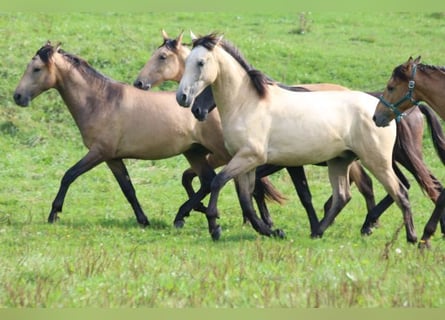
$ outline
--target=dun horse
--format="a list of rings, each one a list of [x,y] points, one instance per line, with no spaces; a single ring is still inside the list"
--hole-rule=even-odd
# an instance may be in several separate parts
[[[210,232],[213,238],[220,237],[220,228],[216,222],[218,196],[221,189],[230,179],[237,177],[240,188],[240,201],[254,228],[260,233],[266,235],[281,235],[281,230],[272,230],[258,218],[252,205],[252,195],[256,167],[266,163],[283,166],[299,166],[327,161],[330,180],[333,191],[333,203],[318,226],[317,235],[321,236],[350,198],[348,170],[352,161],[358,157],[364,166],[374,174],[401,209],[406,229],[406,235],[409,242],[417,242],[407,191],[400,182],[392,167],[392,150],[395,142],[396,132],[395,125],[385,128],[376,128],[370,119],[377,99],[365,93],[353,91],[294,92],[270,84],[266,76],[250,66],[233,46],[215,35],[211,34],[194,40],[192,50],[186,61],[185,70],[177,91],[177,100],[180,105],[187,107],[192,105],[197,95],[210,85],[220,114],[225,143],[233,158],[211,182],[211,195],[207,211]]]
[[[396,67],[393,71],[392,75],[387,84],[384,92],[375,110],[373,118],[377,126],[381,127],[385,127],[389,125],[393,119],[401,120],[405,112],[414,105],[418,105],[420,101],[424,101],[440,115],[445,121],[445,68],[420,63],[420,56],[414,60],[411,56],[407,62]],[[421,241],[419,245],[429,247],[431,237],[436,230],[439,219],[445,217],[445,191],[442,191],[430,218],[425,226]]]
[[[181,206],[177,216],[182,216],[199,205],[199,201],[209,192],[210,183],[215,175],[213,168],[228,162],[231,158],[224,146],[218,114],[213,115],[209,124],[199,122],[186,110],[178,112],[179,107],[175,100],[175,92],[146,92],[115,81],[104,76],[92,68],[85,60],[64,51],[48,42],[45,46],[39,49],[28,65],[14,93],[14,101],[21,106],[28,106],[30,101],[46,90],[54,88],[59,92],[78,126],[84,143],[88,150],[87,154],[64,174],[60,187],[49,214],[48,221],[53,223],[62,209],[65,196],[71,183],[81,175],[101,163],[106,162],[119,184],[124,194],[134,210],[138,223],[148,226],[149,222],[141,207],[129,175],[122,159],[127,158],[156,160],[183,154],[202,181],[200,190]],[[212,152],[212,167],[207,160],[208,153]]]
[[[423,120],[419,110],[415,108],[404,123],[397,123],[397,139],[394,149],[395,160],[400,163],[412,173],[421,186],[428,194],[431,199],[435,202],[442,188],[441,184],[430,172],[423,161],[422,154]],[[163,43],[151,56],[134,82],[135,86],[142,89],[149,89],[156,86],[165,81],[180,81],[185,67],[185,61],[190,52],[189,48],[182,44],[183,33],[179,34],[175,39],[169,38],[166,32],[162,30]],[[368,210],[374,207],[374,201],[371,180],[356,161],[350,170],[351,180],[355,182],[367,201]],[[307,182],[302,167],[298,177],[292,170],[290,173],[294,181],[300,179],[305,182],[300,185],[296,184],[297,191],[309,215],[314,211],[312,206],[310,192],[307,187]],[[442,129],[434,114],[423,105],[422,110],[426,115],[431,128],[431,132],[437,149],[443,152],[445,142],[438,146],[436,142],[443,140]],[[376,224],[378,218],[393,201],[391,197],[387,195],[371,213],[370,222],[361,231],[370,234],[372,225]],[[348,90],[348,88],[334,84],[303,84],[298,86],[314,91],[327,90]],[[195,103],[191,110],[199,120],[204,120],[216,104],[206,103],[209,109]],[[402,179],[409,188],[409,184],[399,169],[397,173]],[[443,232],[445,233],[445,222],[441,224]],[[328,209],[328,202],[324,207]],[[301,186],[306,189],[302,191]]]

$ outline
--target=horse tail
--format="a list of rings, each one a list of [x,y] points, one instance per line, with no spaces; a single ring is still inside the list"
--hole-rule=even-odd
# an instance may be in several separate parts
[[[425,104],[419,104],[419,109],[425,116],[427,120],[430,130],[433,143],[437,153],[443,164],[445,164],[445,138],[441,124],[436,116],[433,111],[429,109]]]
[[[281,205],[284,204],[287,199],[284,195],[275,188],[271,182],[267,177],[262,177],[261,179],[257,179],[255,191],[257,195],[260,194],[264,195],[267,200],[273,201]]]

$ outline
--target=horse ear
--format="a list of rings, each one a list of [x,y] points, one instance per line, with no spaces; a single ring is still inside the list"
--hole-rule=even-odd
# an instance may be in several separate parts
[[[190,29],[190,32],[191,40],[194,41],[198,38],[197,37]]]
[[[58,52],[62,44],[61,42],[58,42],[56,46],[55,51]]]
[[[164,40],[165,41],[169,39],[169,37],[165,30],[163,28],[161,32],[162,34],[162,36]]]
[[[415,59],[414,63],[416,64],[420,63],[421,57],[420,55]]]
[[[217,44],[219,44],[223,39],[224,35],[220,35],[217,40]]]
[[[178,48],[182,43],[183,35],[184,31],[182,31],[178,36],[176,39],[176,47]]]
[[[51,46],[51,42],[52,41],[48,40],[47,41],[45,44],[45,46]]]

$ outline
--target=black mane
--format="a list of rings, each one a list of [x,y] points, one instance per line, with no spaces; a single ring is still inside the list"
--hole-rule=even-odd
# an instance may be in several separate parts
[[[82,74],[90,75],[97,79],[101,80],[105,82],[112,81],[110,82],[115,82],[115,81],[95,70],[88,62],[81,58],[73,54],[68,53],[61,49],[58,49],[58,53],[62,55],[64,59],[68,61],[72,66]],[[36,53],[45,64],[48,64],[51,58],[55,52],[55,47],[48,43],[41,48]]]
[[[222,40],[214,33],[201,37],[193,41],[193,48],[198,46],[202,46],[211,52],[218,42],[224,50],[230,54],[243,68],[247,72],[253,84],[255,89],[260,97],[264,97],[267,92],[267,85],[272,83],[270,78],[268,77],[260,71],[252,67],[242,55],[238,49],[226,40]]]

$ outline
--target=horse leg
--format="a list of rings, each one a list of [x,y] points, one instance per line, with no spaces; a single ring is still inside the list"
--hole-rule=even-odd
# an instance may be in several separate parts
[[[206,157],[207,151],[203,149],[199,148],[192,148],[184,153],[184,155],[187,159],[191,166],[193,171],[197,173],[200,181],[200,186],[199,190],[195,193],[193,193],[189,199],[181,205],[175,217],[174,222],[174,226],[178,228],[182,228],[185,222],[184,218],[189,215],[190,211],[197,207],[200,203],[203,198],[210,192],[210,185],[212,180],[216,174],[212,167],[208,163]]]
[[[193,170],[192,168],[187,168],[183,173],[181,182],[189,198],[193,197],[195,194],[192,183],[193,180],[197,175]],[[207,208],[201,201],[197,206],[192,209],[194,210],[203,213],[205,213]]]
[[[349,173],[349,177],[350,185],[353,181],[355,183],[359,191],[363,196],[365,200],[367,209],[369,211],[375,208],[375,196],[374,196],[372,180],[358,161],[353,161],[350,166]],[[326,213],[329,209],[332,203],[332,195],[326,202],[324,206],[324,212]],[[388,198],[392,201],[390,197]]]
[[[363,158],[361,158],[362,163],[371,171],[384,187],[387,192],[394,200],[401,210],[403,215],[403,219],[406,231],[406,237],[408,242],[413,243],[417,242],[417,237],[414,230],[414,226],[410,204],[407,190],[397,177],[389,161],[385,166],[385,161],[381,159],[381,161],[374,161],[371,163],[365,163]]]
[[[420,242],[418,247],[424,248],[428,248],[431,246],[430,241],[431,236],[435,233],[438,223],[441,217],[445,217],[445,190],[443,190],[440,195],[436,203],[436,205],[430,218],[425,226],[423,234]]]
[[[235,177],[239,179],[242,174],[254,170],[258,163],[256,157],[249,152],[251,150],[245,150],[249,153],[246,156],[243,151],[239,151],[225,167],[216,175],[211,184],[211,193],[206,215],[208,220],[209,232],[214,240],[218,240],[221,234],[221,227],[216,223],[216,219],[219,217],[217,205],[219,195],[221,190],[228,181]],[[270,236],[274,233],[267,224],[260,220],[253,209],[251,194],[247,194],[248,190],[246,187],[246,177],[244,177],[244,185],[240,185],[240,204],[242,205],[243,211],[247,210],[249,220],[254,228],[261,234]]]
[[[267,233],[263,233],[264,229],[263,228],[264,223],[269,229],[270,226],[262,220],[258,218],[255,212],[252,201],[252,194],[255,183],[255,171],[251,170],[249,173],[243,174],[237,176],[236,181],[239,187],[239,200],[241,207],[247,218],[256,231],[260,233],[268,236],[273,235],[284,237],[284,232],[280,230],[276,230],[272,232],[272,234]]]
[[[102,162],[103,162],[103,157],[99,154],[90,150],[84,157],[68,170],[66,172],[63,177],[57,194],[52,204],[52,207],[48,219],[48,223],[54,223],[58,218],[58,213],[62,211],[64,200],[69,187],[74,180],[84,173],[90,170]]]
[[[349,172],[349,166],[353,159],[351,158],[335,158],[327,161],[328,166],[329,178],[333,190],[332,197],[332,204],[321,221],[316,232],[312,237],[322,237],[324,232],[332,223],[339,213],[350,200],[351,196],[348,170]]]
[[[121,159],[114,159],[105,161],[112,172],[118,183],[128,202],[129,202],[133,209],[138,223],[144,226],[149,225],[148,219],[144,213],[136,196],[136,192],[131,181],[129,174],[125,165]]]
[[[371,210],[368,209],[368,214],[367,214],[363,225],[361,229],[361,234],[366,235],[372,235],[372,228],[378,225],[378,220],[383,213],[394,201],[390,195],[387,195]],[[407,179],[394,161],[393,163],[393,168],[397,176],[405,187],[405,188],[409,189],[410,187],[409,181]]]
[[[306,211],[310,225],[311,235],[315,234],[319,224],[319,221],[312,203],[312,196],[310,191],[305,173],[303,166],[297,167],[288,167],[286,168],[290,176],[300,200]]]

